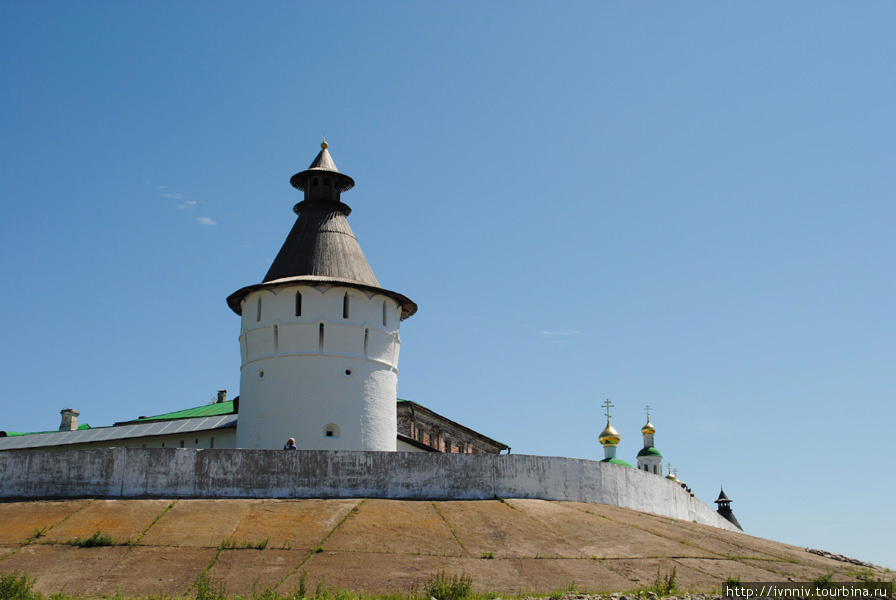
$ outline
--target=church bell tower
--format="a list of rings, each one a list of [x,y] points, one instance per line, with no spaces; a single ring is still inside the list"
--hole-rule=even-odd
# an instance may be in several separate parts
[[[244,287],[226,298],[231,309],[241,316],[240,348],[241,352],[240,403],[236,441],[239,448],[280,448],[288,438],[294,438],[299,449],[396,451],[396,414],[398,361],[400,345],[399,323],[416,312],[417,306],[406,296],[381,288],[346,219],[352,210],[341,201],[341,194],[355,186],[352,178],[338,171],[325,142],[310,167],[291,177],[290,184],[305,196],[294,208],[297,220],[262,283]]]

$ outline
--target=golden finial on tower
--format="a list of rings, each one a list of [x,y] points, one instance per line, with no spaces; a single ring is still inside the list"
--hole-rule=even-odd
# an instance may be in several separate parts
[[[617,430],[614,429],[610,423],[610,414],[609,409],[615,406],[607,399],[603,404],[606,410],[607,424],[604,430],[599,434],[599,442],[604,446],[615,446],[619,443],[621,438]]]
[[[650,408],[651,408],[648,404],[645,409],[647,416],[647,420],[646,424],[642,428],[642,434],[646,435],[655,433],[655,429],[650,420]]]

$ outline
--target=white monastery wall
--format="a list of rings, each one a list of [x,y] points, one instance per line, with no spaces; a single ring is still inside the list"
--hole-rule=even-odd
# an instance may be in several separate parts
[[[396,447],[395,403],[397,398],[400,308],[394,300],[382,294],[366,293],[352,287],[332,286],[285,285],[251,292],[242,302],[240,414],[236,445],[243,448],[280,449],[288,438],[294,438],[299,449],[395,451]]]
[[[300,451],[223,449],[205,450],[107,448],[69,451],[48,450],[0,452],[0,499],[71,497],[256,498],[330,498],[459,499],[527,498],[607,504],[704,524],[734,531],[739,531],[715,511],[665,478],[617,465],[581,459],[517,455],[419,453],[404,452]]]

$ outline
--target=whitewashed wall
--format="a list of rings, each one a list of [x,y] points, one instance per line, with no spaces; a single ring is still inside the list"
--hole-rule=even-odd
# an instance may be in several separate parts
[[[394,300],[382,294],[367,293],[351,287],[333,286],[284,285],[255,291],[242,301],[240,410],[236,444],[240,448],[280,449],[289,437],[295,438],[298,449],[395,451],[397,434],[395,410],[400,339],[399,332],[400,308]],[[301,315],[296,315],[296,293],[301,293]],[[346,293],[348,297],[348,317],[343,316]]]
[[[67,451],[41,450],[0,453],[0,498],[9,499],[67,497],[256,498],[328,498],[461,499],[524,498],[576,501],[613,505],[732,530],[739,531],[715,511],[663,477],[612,464],[573,458],[506,455],[385,452],[249,450],[237,449],[204,450],[111,448]]]

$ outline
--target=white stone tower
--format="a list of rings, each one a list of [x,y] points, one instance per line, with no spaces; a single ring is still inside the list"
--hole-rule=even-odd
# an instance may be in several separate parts
[[[649,406],[645,407],[647,414],[647,421],[641,430],[643,437],[644,445],[637,455],[637,469],[662,476],[662,454],[654,446],[654,442],[655,428],[650,421]]]
[[[417,311],[417,306],[405,296],[382,288],[374,275],[346,219],[352,210],[341,201],[341,193],[354,187],[353,179],[337,170],[325,143],[309,168],[291,177],[290,184],[304,193],[304,200],[293,207],[298,218],[262,283],[244,287],[227,298],[228,305],[241,317],[241,379],[236,445],[241,448],[281,448],[288,438],[294,438],[299,449],[396,451],[396,414],[398,361],[400,345],[399,322]]]

